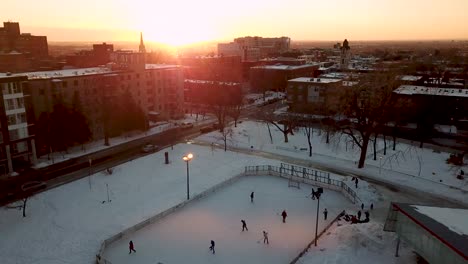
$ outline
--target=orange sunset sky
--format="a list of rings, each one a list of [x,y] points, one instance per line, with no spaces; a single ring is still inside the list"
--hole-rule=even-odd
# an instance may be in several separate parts
[[[217,0],[145,0],[82,0],[76,1],[60,0],[2,0],[0,18],[4,21],[19,21],[23,32],[28,32],[38,35],[47,35],[50,41],[138,41],[140,30],[144,33],[145,40],[174,45],[179,45],[202,41],[227,41],[236,37],[249,35],[270,36],[288,36],[295,40],[341,40],[345,38],[356,40],[397,40],[464,39],[468,38],[468,0],[278,0],[235,0],[229,1]]]

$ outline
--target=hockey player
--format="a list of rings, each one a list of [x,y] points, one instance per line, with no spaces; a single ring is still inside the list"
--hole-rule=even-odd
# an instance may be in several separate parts
[[[284,224],[287,216],[287,214],[285,210],[284,209],[282,213],[283,214],[281,214],[283,222]]]
[[[248,231],[247,224],[246,226],[246,221],[245,220],[241,220],[242,224],[242,231],[245,231],[243,230]]]
[[[265,243],[268,244],[269,244],[268,233],[265,231],[263,231],[263,239],[264,237],[263,241],[264,245]]]

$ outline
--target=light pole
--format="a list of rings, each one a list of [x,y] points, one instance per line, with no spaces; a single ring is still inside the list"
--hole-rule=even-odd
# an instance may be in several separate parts
[[[315,247],[317,246],[318,234],[318,229],[319,211],[319,205],[320,197],[323,192],[323,188],[318,187],[317,192],[315,195],[317,199],[317,207],[316,222],[315,243]]]
[[[379,175],[381,175],[382,163],[382,158],[384,157],[380,156],[379,159]]]
[[[193,154],[191,153],[190,153],[183,157],[183,159],[186,163],[187,165],[187,200],[191,199],[190,198],[189,193],[189,161],[193,158]]]

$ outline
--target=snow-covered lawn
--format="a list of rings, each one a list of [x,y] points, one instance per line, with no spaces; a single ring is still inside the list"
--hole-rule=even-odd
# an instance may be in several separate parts
[[[183,263],[188,262],[196,264],[215,263],[288,263],[314,238],[317,202],[306,197],[310,192],[310,186],[303,185],[301,189],[293,188],[288,188],[288,181],[282,178],[267,176],[248,176],[240,179],[232,184],[193,203],[177,212],[126,237],[110,245],[105,252],[105,258],[114,264],[125,263]],[[320,202],[319,231],[344,209],[353,208],[352,204],[339,192],[325,190]],[[128,244],[130,240],[134,242],[137,250],[136,254],[128,255]],[[216,253],[214,256],[208,249],[210,240],[214,240],[216,244]],[[269,245],[263,244],[262,233],[263,229],[269,233]],[[282,210],[286,210],[288,214],[286,223],[282,223],[281,214]],[[246,220],[248,231],[242,232],[241,218]],[[329,211],[328,219],[324,221],[322,212],[325,207]],[[249,194],[255,192],[254,203],[250,202]]]
[[[404,143],[397,143],[395,152],[392,148],[392,142],[388,138],[386,155],[383,155],[383,140],[378,139],[377,146],[377,160],[373,160],[373,145],[369,144],[365,168],[360,170],[356,169],[360,151],[359,147],[343,137],[336,137],[331,139],[328,145],[325,141],[325,132],[315,129],[312,138],[313,156],[309,157],[307,138],[303,130],[297,130],[294,135],[289,135],[289,142],[285,144],[283,135],[277,128],[270,124],[273,141],[272,143],[265,123],[249,121],[244,121],[236,128],[232,127],[232,137],[228,139],[228,145],[234,147],[253,150],[257,150],[316,162],[350,170],[365,172],[375,178],[407,185],[417,188],[426,188],[426,191],[435,191],[441,194],[448,195],[446,190],[451,187],[468,191],[468,179],[463,180],[455,179],[460,168],[454,167],[446,163],[451,153],[437,152],[425,148],[421,149]],[[224,144],[218,131],[200,136],[196,140],[204,142],[213,142],[220,145]],[[454,199],[464,201],[463,197],[458,194]],[[468,172],[468,166],[464,165],[464,170]]]

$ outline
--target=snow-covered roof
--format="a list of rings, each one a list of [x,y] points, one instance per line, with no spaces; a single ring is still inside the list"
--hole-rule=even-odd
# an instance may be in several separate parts
[[[290,82],[299,82],[316,83],[335,83],[343,81],[341,79],[323,78],[318,78],[302,77],[301,77],[293,79],[287,81]]]
[[[29,80],[34,79],[51,79],[63,77],[70,77],[88,75],[100,74],[114,72],[110,69],[105,67],[93,67],[89,68],[71,69],[64,70],[42,71],[19,73],[12,74],[11,76],[27,76]],[[7,76],[6,73],[0,73],[0,77],[4,77]]]
[[[438,207],[393,203],[394,207],[416,224],[422,227],[429,235],[434,237],[467,260],[468,258],[468,209],[454,208]]]
[[[201,80],[189,79],[185,79],[184,82],[189,83],[197,83],[212,84],[217,83],[215,84],[229,85],[236,86],[234,85],[239,85],[242,83],[232,82],[227,82],[215,81]]]
[[[158,64],[145,64],[145,69],[161,69],[176,68],[181,66],[178,65],[174,65]]]
[[[448,88],[441,88],[421,86],[409,85],[401,85],[401,86],[394,91],[394,92],[398,94],[411,95],[417,95],[415,94],[424,95],[448,96],[459,97],[468,97],[468,89]]]
[[[268,65],[252,67],[252,68],[256,69],[257,68],[267,69],[284,70],[293,70],[317,66],[316,64],[312,64],[296,65],[286,65],[280,64],[282,65]]]
[[[423,76],[407,75],[401,75],[403,76],[399,76],[398,79],[402,81],[417,81],[423,78],[421,77]]]

